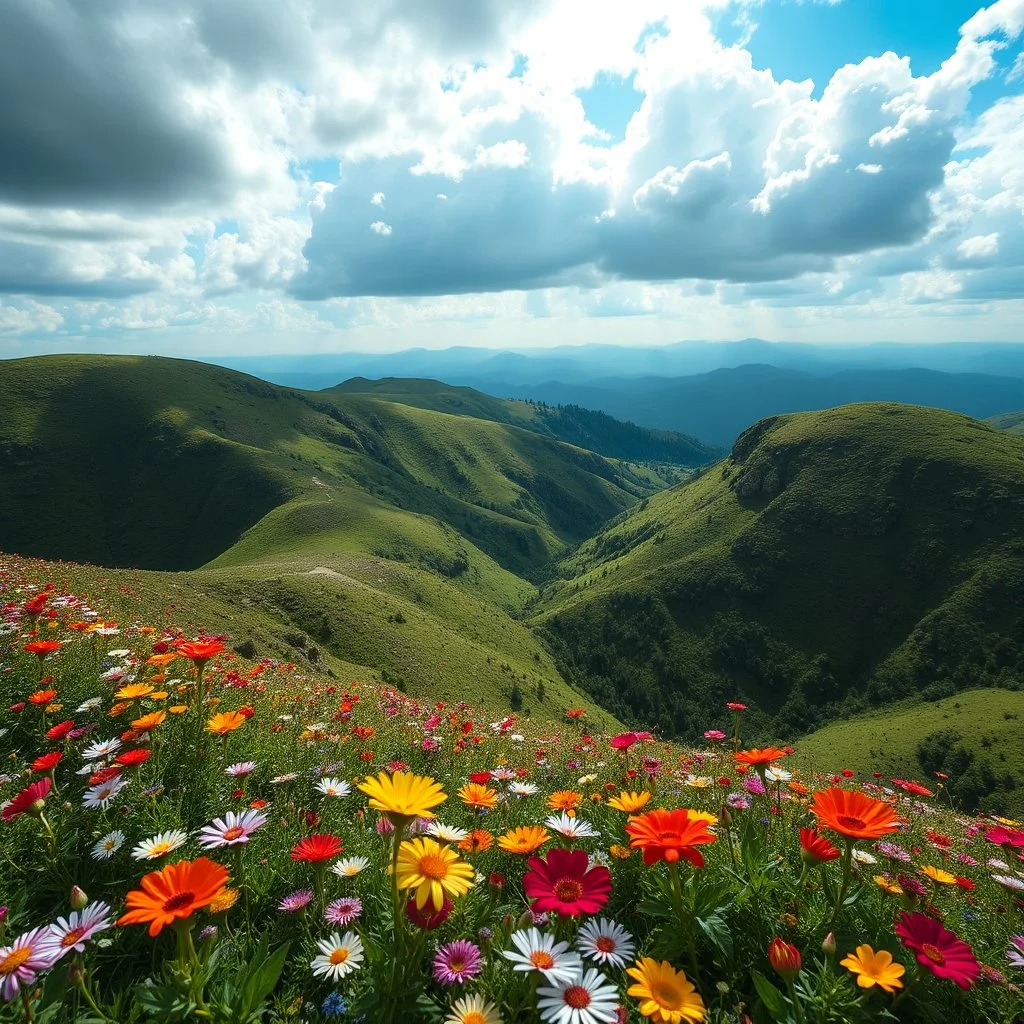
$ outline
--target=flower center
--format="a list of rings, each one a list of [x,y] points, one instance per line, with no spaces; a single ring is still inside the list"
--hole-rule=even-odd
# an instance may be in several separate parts
[[[349,957],[349,950],[346,948],[336,948],[330,954],[328,960],[331,965],[337,965],[345,963]]]
[[[680,991],[670,984],[662,982],[655,982],[650,985],[650,990],[653,998],[661,1007],[670,1010],[676,1010],[681,1008],[683,1002]]]
[[[555,959],[549,952],[542,950],[535,950],[530,955],[530,961],[533,966],[539,970],[548,970],[555,966]]]
[[[186,891],[177,893],[168,899],[163,905],[163,910],[167,913],[173,913],[187,907],[193,903],[195,899],[194,893]]]
[[[33,956],[31,947],[22,947],[11,951],[0,963],[0,974],[12,974]]]
[[[838,815],[837,822],[845,828],[862,830],[866,827],[863,820],[854,816],[844,815]]]
[[[456,958],[458,959],[452,959],[449,963],[449,971],[456,974],[462,973],[466,968],[465,960]]]
[[[471,1010],[462,1016],[462,1024],[487,1024],[487,1020],[482,1012],[475,1010]]]
[[[571,879],[562,879],[557,881],[553,887],[553,893],[560,902],[567,903],[572,903],[577,901],[584,895],[584,889],[582,885],[579,881]]]
[[[76,945],[85,933],[86,929],[80,926],[68,931],[62,938],[60,944],[62,948],[67,948]]]
[[[421,858],[419,864],[419,868],[420,874],[429,879],[434,880],[440,880],[446,878],[448,874],[448,864],[444,857],[437,854],[428,854]]]
[[[244,829],[240,826],[235,825],[224,831],[223,835],[223,839],[227,841],[231,841],[236,839],[244,834]]]
[[[572,985],[564,991],[563,998],[566,1005],[575,1009],[583,1009],[590,1005],[592,999],[590,993],[586,988],[580,985]]]
[[[944,955],[935,945],[928,943],[922,944],[922,951],[928,958],[931,961],[937,965],[943,965],[947,961]]]
[[[614,941],[610,937],[604,936],[599,936],[595,942],[595,948],[602,953],[610,953],[614,952],[616,945]]]

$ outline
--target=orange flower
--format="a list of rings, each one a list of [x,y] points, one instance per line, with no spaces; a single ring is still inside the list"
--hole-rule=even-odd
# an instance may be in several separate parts
[[[124,686],[117,690],[114,696],[120,700],[131,700],[143,698],[149,695],[154,691],[154,687],[145,683],[132,683]]]
[[[483,852],[489,849],[493,843],[493,835],[489,831],[482,829],[476,829],[458,843],[459,848],[463,851],[469,853]]]
[[[644,862],[649,865],[663,859],[668,863],[676,863],[681,856],[697,867],[704,867],[703,855],[694,847],[715,842],[717,838],[708,830],[709,823],[704,816],[698,817],[697,813],[686,808],[672,810],[657,809],[638,816],[631,816],[625,826],[632,847],[642,849]]]
[[[734,756],[737,763],[750,767],[755,767],[769,764],[786,756],[786,752],[776,747],[767,747],[769,748],[754,749],[743,751],[737,751]]]
[[[166,717],[166,711],[158,711],[149,713],[131,722],[132,729],[142,732],[147,732],[152,730],[162,724]]]
[[[57,689],[42,689],[34,692],[28,698],[29,702],[35,705],[48,705],[57,694]]]
[[[547,807],[553,810],[567,810],[572,817],[582,798],[582,794],[574,791],[555,791],[547,798]]]
[[[165,666],[175,659],[179,655],[174,651],[161,654],[154,654],[147,658],[145,664],[161,667]]]
[[[877,840],[897,829],[896,816],[891,806],[857,791],[832,788],[814,793],[810,809],[817,817],[821,825],[851,839]]]
[[[198,666],[202,665],[225,650],[225,645],[218,640],[200,641],[182,641],[174,643],[177,651],[194,662]]]
[[[189,917],[197,910],[210,905],[223,893],[228,877],[228,869],[204,857],[200,857],[193,861],[181,861],[144,876],[140,884],[142,889],[130,891],[126,897],[127,912],[118,919],[117,925],[149,923],[149,934],[155,938],[164,926]]]
[[[215,714],[207,721],[206,730],[217,735],[226,735],[242,726],[246,721],[246,716],[233,711]]]
[[[524,855],[532,854],[550,839],[550,835],[544,827],[534,825],[516,827],[507,832],[498,839],[498,844],[501,849],[509,853]]]
[[[461,788],[458,794],[460,798],[467,807],[475,809],[490,809],[496,806],[497,800],[497,792],[484,784],[470,783]]]
[[[115,717],[121,714],[128,709],[131,705],[129,701],[121,701],[113,705],[108,712],[108,716]]]
[[[179,715],[184,713],[189,710],[187,705],[180,705],[171,705],[168,710],[172,714]]]

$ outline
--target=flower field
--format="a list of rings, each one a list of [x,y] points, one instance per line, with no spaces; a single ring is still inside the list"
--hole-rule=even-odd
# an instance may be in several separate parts
[[[389,689],[349,684],[272,660],[250,662],[234,654],[227,639],[109,615],[43,578],[0,572],[0,1020],[50,1022],[214,1021],[428,1021],[449,1024],[749,1021],[818,1024],[883,1020],[1012,1024],[1024,1015],[1024,826],[1014,820],[964,817],[944,803],[941,778],[918,782],[804,763],[796,750],[745,733],[743,704],[707,709],[706,745],[686,750],[643,732],[592,734],[583,712],[541,724],[467,706],[424,703]]]

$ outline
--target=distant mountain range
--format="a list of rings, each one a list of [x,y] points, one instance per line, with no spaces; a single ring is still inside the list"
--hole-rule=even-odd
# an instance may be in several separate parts
[[[685,376],[751,364],[764,364],[825,375],[845,369],[896,369],[921,368],[953,373],[975,373],[1024,377],[1024,344],[997,344],[974,342],[927,344],[876,343],[867,345],[799,344],[747,339],[732,342],[688,341],[662,346],[601,345],[561,346],[545,349],[491,349],[454,346],[443,350],[412,349],[389,354],[337,353],[317,355],[229,357],[208,359],[283,385],[313,390],[325,389],[351,377],[426,377],[469,386],[504,396],[502,387],[560,381],[576,383],[610,377]]]

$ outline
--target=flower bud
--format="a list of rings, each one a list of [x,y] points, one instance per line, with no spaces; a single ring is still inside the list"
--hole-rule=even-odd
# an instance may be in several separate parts
[[[89,902],[89,896],[77,885],[73,885],[70,892],[69,903],[73,910],[82,910]]]
[[[835,955],[837,947],[836,940],[833,932],[830,931],[822,942],[822,950],[826,956],[831,957]]]
[[[527,910],[519,918],[515,925],[517,929],[530,928],[534,923],[534,919],[532,911]]]
[[[79,957],[75,956],[69,965],[67,975],[68,983],[74,985],[80,984],[85,981],[86,974],[84,966]]]
[[[768,949],[768,957],[772,967],[782,978],[788,982],[792,981],[800,971],[802,964],[801,954],[796,947],[786,942],[781,937],[774,937]]]

